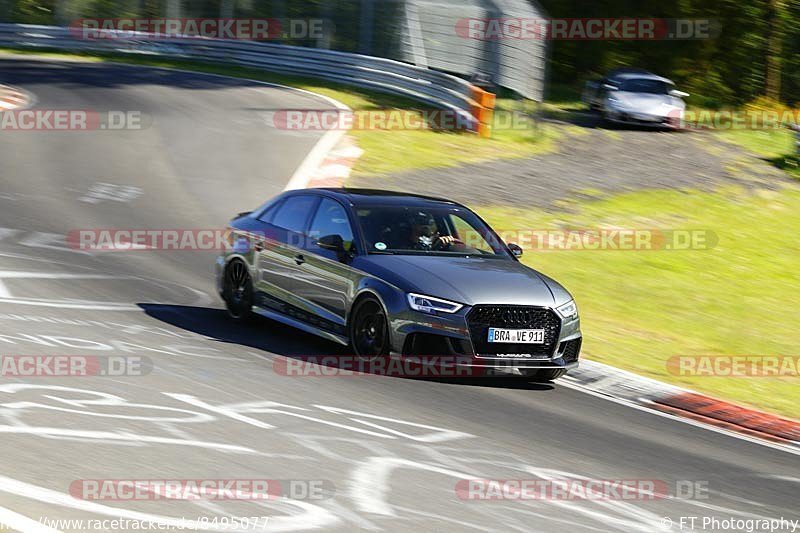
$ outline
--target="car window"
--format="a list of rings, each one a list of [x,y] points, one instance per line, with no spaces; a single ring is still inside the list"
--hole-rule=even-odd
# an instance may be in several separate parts
[[[457,239],[463,242],[469,247],[476,249],[486,254],[491,254],[495,252],[486,237],[489,236],[481,233],[474,228],[465,220],[459,216],[451,214],[448,218],[448,222],[453,226],[453,236]]]
[[[644,79],[630,79],[623,82],[620,86],[620,90],[626,92],[657,94],[668,94],[671,88],[669,84],[658,80]]]
[[[314,205],[316,197],[309,195],[298,195],[286,199],[283,204],[279,207],[272,221],[272,225],[298,233],[304,232],[306,222]]]
[[[425,206],[421,207],[387,206],[361,206],[355,211],[366,241],[367,253],[373,254],[486,256],[486,257],[509,258],[504,246],[484,223],[475,215],[464,208],[456,207]]]
[[[328,198],[324,198],[320,203],[310,227],[309,236],[315,239],[330,235],[340,235],[345,243],[345,249],[350,249],[353,242],[353,233],[345,210],[343,206],[337,202]]]
[[[271,218],[282,204],[282,202],[278,201],[272,205],[267,208],[258,218],[259,221],[269,223],[271,220]]]

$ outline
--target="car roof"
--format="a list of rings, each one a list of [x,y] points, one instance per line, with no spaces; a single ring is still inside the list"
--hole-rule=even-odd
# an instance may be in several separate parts
[[[375,189],[349,188],[317,188],[313,190],[321,192],[328,196],[335,197],[348,202],[355,206],[364,205],[375,205],[430,206],[445,204],[451,206],[461,206],[461,204],[444,198],[394,191]]]

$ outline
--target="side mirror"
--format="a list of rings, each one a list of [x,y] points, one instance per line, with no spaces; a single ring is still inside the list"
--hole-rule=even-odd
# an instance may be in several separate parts
[[[669,95],[673,97],[680,98],[684,98],[690,96],[690,94],[685,92],[673,89],[669,91]]]
[[[316,244],[321,248],[339,253],[345,253],[343,238],[339,235],[335,234],[333,235],[327,235],[319,238]]]
[[[514,256],[518,258],[522,256],[523,254],[523,249],[518,245],[514,243],[509,243],[507,246]]]
[[[343,239],[340,235],[334,234],[321,237],[316,244],[323,249],[335,252],[339,261],[344,263],[349,261],[353,257],[352,246],[350,250],[346,249]]]

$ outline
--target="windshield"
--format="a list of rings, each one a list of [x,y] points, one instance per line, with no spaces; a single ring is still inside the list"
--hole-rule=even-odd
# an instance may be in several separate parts
[[[501,258],[510,258],[505,247],[489,228],[473,213],[463,208],[436,207],[363,206],[356,209],[357,218],[364,235],[368,252],[374,254],[481,256]]]
[[[671,85],[662,81],[647,79],[632,79],[622,82],[619,89],[619,91],[654,94],[668,94],[671,89]]]

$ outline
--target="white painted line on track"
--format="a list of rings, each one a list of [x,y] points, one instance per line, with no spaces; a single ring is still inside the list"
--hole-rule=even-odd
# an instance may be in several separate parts
[[[217,442],[155,436],[136,434],[128,432],[121,432],[89,430],[81,430],[53,427],[0,426],[0,434],[14,434],[31,435],[56,438],[60,437],[82,439],[91,439],[110,442],[122,441],[128,443],[147,443],[183,446],[251,454],[257,454],[257,450],[244,446]]]
[[[112,303],[80,302],[81,301],[71,302],[60,300],[31,299],[17,298],[0,298],[0,303],[4,303],[55,308],[103,311],[142,311],[141,307],[132,304],[122,303]]]
[[[0,279],[0,298],[12,298],[12,295],[8,290],[4,283]]]
[[[116,280],[131,279],[141,279],[135,276],[120,276],[97,274],[86,274],[37,272],[15,271],[0,271],[0,279],[88,279],[112,279]]]

